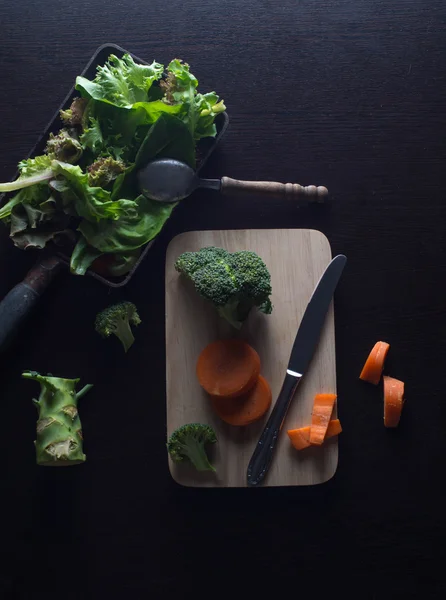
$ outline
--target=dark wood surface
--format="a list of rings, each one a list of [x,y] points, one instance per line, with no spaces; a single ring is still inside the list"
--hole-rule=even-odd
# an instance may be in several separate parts
[[[94,280],[63,275],[45,297],[16,347],[2,358],[1,399],[1,524],[0,597],[19,599],[173,598],[224,593],[262,597],[267,591],[326,598],[327,589],[342,590],[342,596],[365,599],[444,598],[444,579],[446,415],[444,369],[446,357],[446,208],[444,184],[446,87],[446,8],[442,0],[205,1],[81,0],[74,2],[0,2],[0,180],[12,177],[17,161],[24,157],[97,46],[115,41],[141,57],[165,62],[176,55],[190,62],[204,89],[216,89],[226,100],[231,121],[227,136],[207,167],[208,175],[253,179],[265,178],[328,186],[332,200],[331,207],[300,210],[285,200],[221,198],[198,192],[179,208],[127,289],[111,292]],[[317,227],[329,237],[334,253],[344,252],[350,261],[336,297],[336,333],[339,412],[343,426],[338,473],[324,486],[302,489],[190,490],[177,487],[170,478],[165,451],[165,383],[163,270],[166,245],[176,233],[196,228],[292,227]],[[36,388],[19,378],[24,367],[80,378],[97,386],[81,405],[87,464],[71,469],[36,468],[33,445],[36,415],[30,400]],[[388,371],[406,381],[407,401],[399,430],[387,432],[382,425],[381,390],[361,384],[357,377],[365,355],[378,338],[392,342]],[[123,298],[136,302],[143,320],[133,350],[125,357],[116,344],[103,342],[93,331],[94,315],[108,302]],[[33,257],[12,248],[4,230],[0,242],[0,297],[21,278]]]

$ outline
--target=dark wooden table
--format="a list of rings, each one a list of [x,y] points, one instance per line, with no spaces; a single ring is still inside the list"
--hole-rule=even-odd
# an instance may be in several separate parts
[[[144,58],[165,62],[176,56],[188,60],[205,89],[215,89],[225,98],[231,120],[227,136],[207,167],[207,174],[324,184],[331,190],[332,207],[299,210],[291,203],[254,197],[243,201],[197,193],[179,208],[128,288],[113,293],[90,278],[62,277],[47,294],[16,347],[2,358],[1,398],[1,524],[0,597],[24,600],[124,599],[167,598],[227,594],[259,598],[272,591],[320,599],[339,590],[346,599],[444,598],[446,443],[445,363],[446,359],[446,208],[444,184],[446,87],[446,6],[442,0],[207,1],[88,0],[0,3],[2,45],[0,52],[0,181],[10,177],[97,46],[113,41]],[[332,481],[317,488],[210,491],[179,489],[169,477],[165,448],[165,385],[163,268],[166,245],[175,234],[189,229],[287,227],[319,228],[328,236],[334,253],[344,252],[350,260],[336,297],[336,335],[339,411],[343,426],[338,472]],[[33,444],[36,415],[31,403],[32,385],[19,379],[25,367],[80,378],[97,386],[81,405],[88,460],[81,468],[53,470],[35,467]],[[380,338],[392,342],[389,371],[406,382],[407,401],[399,430],[389,432],[382,427],[382,404],[376,389],[358,382],[359,369],[371,345]],[[93,331],[94,315],[108,302],[126,298],[138,304],[143,321],[133,351],[126,357],[115,344],[103,342]],[[2,230],[0,261],[0,297],[23,276],[33,257],[14,249]]]

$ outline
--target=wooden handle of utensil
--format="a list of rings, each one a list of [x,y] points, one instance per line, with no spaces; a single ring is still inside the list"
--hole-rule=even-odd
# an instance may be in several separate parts
[[[236,193],[256,193],[278,197],[284,197],[293,200],[297,200],[309,202],[323,202],[328,194],[327,187],[310,185],[305,187],[295,183],[287,183],[285,184],[277,182],[259,181],[248,181],[238,180],[227,177],[222,177],[221,182],[221,191],[223,194]]]
[[[27,274],[24,280],[19,283],[13,288],[9,292],[0,302],[0,353],[6,350],[18,332],[20,327],[37,303],[41,295],[45,290],[59,271],[63,263],[57,256],[49,256],[40,259]]]

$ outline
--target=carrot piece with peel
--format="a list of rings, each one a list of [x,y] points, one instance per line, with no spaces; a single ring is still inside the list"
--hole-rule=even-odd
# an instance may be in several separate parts
[[[196,368],[196,372],[199,383],[207,393],[218,397],[233,398],[241,395],[252,389],[256,382],[260,373],[260,359],[258,353],[244,341],[237,339],[226,339],[210,343],[199,355]]]
[[[337,396],[334,394],[316,394],[314,401],[310,434],[310,443],[316,445],[320,445],[323,443],[333,410],[334,405]]]
[[[384,366],[385,360],[390,347],[388,343],[379,340],[374,346],[369,355],[360,374],[360,379],[367,382],[377,385],[379,384]]]
[[[394,428],[398,426],[404,402],[404,382],[388,376],[383,376],[384,384],[384,426],[390,428]]]
[[[311,427],[307,426],[299,429],[288,430],[287,433],[290,439],[292,444],[297,450],[301,450],[311,446],[310,439],[310,433]],[[325,440],[326,439],[336,436],[342,432],[342,428],[339,419],[334,419],[329,422],[325,436]]]
[[[269,409],[271,405],[272,397],[271,389],[265,378],[260,374],[257,381],[251,390],[244,395],[233,398],[228,398],[211,396],[211,402],[214,410],[219,417],[228,424],[235,426],[246,426],[262,418]]]

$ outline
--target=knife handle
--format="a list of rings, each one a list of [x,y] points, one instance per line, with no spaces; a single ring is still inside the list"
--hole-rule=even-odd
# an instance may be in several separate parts
[[[279,396],[259,440],[249,463],[247,471],[247,483],[251,486],[257,486],[264,478],[268,470],[271,463],[278,438],[286,415],[292,399],[303,375],[287,371]]]
[[[227,177],[222,177],[221,182],[221,191],[223,194],[232,193],[244,193],[242,192],[255,193],[277,197],[283,197],[292,200],[297,200],[311,202],[318,202],[323,203],[328,195],[328,191],[326,187],[313,185],[305,186],[295,183],[284,183],[265,181],[248,181],[238,180]]]
[[[22,282],[18,283],[0,302],[0,354],[5,351],[18,333],[19,328],[31,312],[43,293],[61,269],[63,265],[62,259],[55,255],[43,255],[35,264],[27,274]]]

